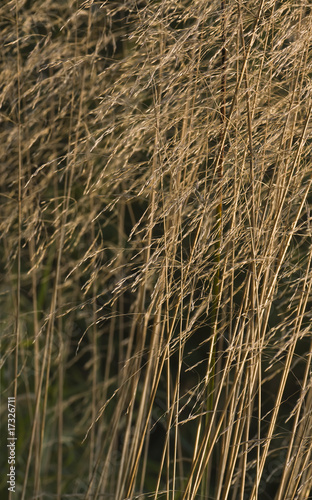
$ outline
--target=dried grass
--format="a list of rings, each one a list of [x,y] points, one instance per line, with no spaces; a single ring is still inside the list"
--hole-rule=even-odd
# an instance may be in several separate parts
[[[1,383],[2,399],[15,393],[17,400],[17,493],[22,500],[47,498],[204,500],[309,499],[312,489],[311,404],[311,202],[311,8],[304,2],[200,0],[126,1],[15,1],[0,7],[2,43],[1,72],[1,266],[4,276],[1,287]],[[1,490],[8,488],[2,478]]]

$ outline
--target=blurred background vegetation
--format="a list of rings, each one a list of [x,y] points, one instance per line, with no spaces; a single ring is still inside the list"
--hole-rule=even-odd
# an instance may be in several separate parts
[[[16,498],[25,499],[234,499],[311,499],[312,478],[311,299],[311,51],[312,25],[311,6],[305,1],[196,0],[104,1],[14,0],[0,4],[1,47],[0,95],[1,201],[1,309],[1,498],[7,498],[7,398],[16,395]]]

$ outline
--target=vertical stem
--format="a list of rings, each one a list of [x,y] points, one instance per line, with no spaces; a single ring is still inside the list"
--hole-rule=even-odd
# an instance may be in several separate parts
[[[217,238],[215,248],[215,259],[216,271],[213,283],[213,292],[212,315],[211,321],[212,327],[212,334],[207,371],[208,382],[207,389],[207,400],[206,428],[210,425],[211,413],[214,407],[214,394],[216,370],[215,371],[216,357],[216,349],[218,326],[218,322],[220,303],[221,280],[220,271],[221,252],[222,230],[222,217],[223,213],[222,200],[222,186],[224,163],[224,142],[222,139],[225,133],[226,109],[226,49],[225,45],[226,41],[225,16],[226,0],[222,0],[221,5],[222,27],[221,25],[222,37],[221,82],[221,92],[222,100],[220,112],[221,127],[220,134],[221,151],[219,155],[217,169],[219,189],[220,193],[219,200],[216,211],[216,220]],[[212,462],[208,463],[207,472],[204,476],[202,486],[202,496],[209,495],[209,480],[211,472],[210,467]]]
[[[19,369],[18,368],[19,349],[20,339],[20,322],[21,290],[21,242],[22,220],[22,152],[21,143],[22,139],[21,134],[21,99],[20,76],[20,62],[19,39],[19,29],[18,6],[17,0],[15,1],[16,18],[16,38],[17,46],[16,44],[17,56],[17,81],[18,103],[17,105],[18,115],[17,119],[18,123],[18,238],[17,261],[17,279],[16,302],[16,312],[15,335],[15,344],[14,379],[14,391],[15,405],[17,402],[17,383]],[[9,500],[12,498],[11,490],[8,496]]]

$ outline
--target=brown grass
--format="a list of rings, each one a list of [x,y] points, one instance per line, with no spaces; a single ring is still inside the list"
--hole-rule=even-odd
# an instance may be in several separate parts
[[[2,39],[0,111],[1,125],[1,283],[1,400],[16,394],[17,428],[16,495],[22,499],[124,499],[307,500],[312,495],[311,270],[311,70],[312,12],[306,2],[200,0],[124,1],[14,1],[0,6]],[[0,482],[2,495],[7,495],[6,472]],[[1,405],[2,422],[6,421],[6,404]],[[2,471],[7,469],[6,454],[2,453]]]

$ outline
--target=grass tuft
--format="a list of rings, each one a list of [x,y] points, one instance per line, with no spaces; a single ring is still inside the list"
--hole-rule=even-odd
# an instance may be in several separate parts
[[[16,495],[25,499],[208,500],[307,500],[312,495],[311,262],[311,72],[312,12],[307,2],[201,0],[101,1],[15,0],[0,7],[2,46],[0,79],[1,219],[1,399],[16,396]],[[7,496],[7,456],[2,452],[0,491]],[[1,405],[2,434],[6,442],[6,404]]]

